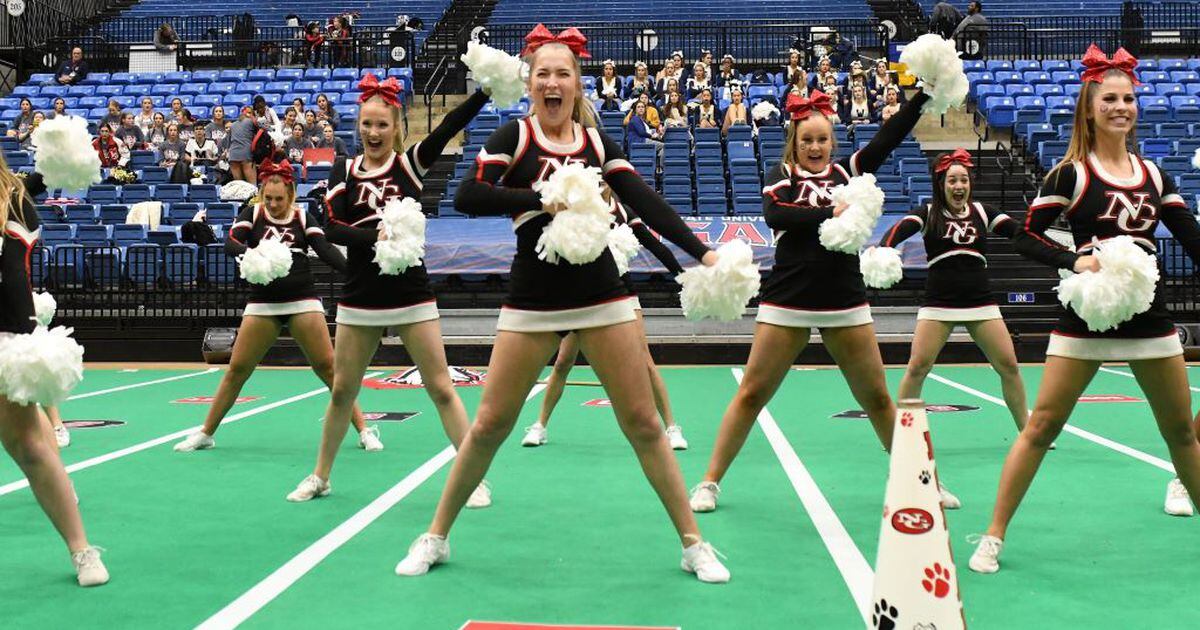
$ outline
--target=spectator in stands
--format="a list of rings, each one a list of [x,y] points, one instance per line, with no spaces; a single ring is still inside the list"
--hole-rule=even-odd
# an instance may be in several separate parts
[[[836,74],[830,74],[825,76],[825,83],[820,89],[833,100],[835,104],[840,102],[842,92],[837,83]],[[837,119],[838,115],[835,113],[830,119]]]
[[[93,140],[92,144],[93,148],[98,154],[102,168],[112,168],[123,164],[128,158],[128,152],[125,150],[125,160],[122,159],[123,145],[113,138],[112,129],[108,124],[101,124],[99,130],[99,136]]]
[[[802,69],[799,69],[792,72],[788,82],[788,94],[795,94],[803,98],[807,98],[809,91],[809,86],[807,76],[807,72]],[[785,103],[787,94],[784,94],[784,99]]]
[[[640,89],[651,94],[654,89],[654,81],[651,80],[648,74],[648,67],[644,62],[638,61],[635,65],[635,74],[629,86],[628,96],[632,99],[632,91]]]
[[[330,100],[324,93],[317,95],[316,104],[316,116],[318,121],[327,121],[336,130],[340,122],[340,115],[334,108]]]
[[[328,40],[331,44],[332,60],[336,66],[341,67],[351,65],[351,42],[352,30],[349,20],[346,16],[342,15],[334,18],[332,27],[329,31]]]
[[[663,122],[665,127],[675,127],[684,128],[688,127],[689,123],[686,103],[682,96],[679,92],[672,92],[667,95],[666,103],[664,107],[663,116]]]
[[[716,66],[713,53],[708,49],[701,49],[698,63],[704,64],[707,76],[711,82],[716,75],[718,70]]]
[[[125,146],[128,151],[141,150],[145,145],[145,137],[141,130],[136,124],[132,113],[126,112],[122,115],[119,127],[114,133],[114,137]]]
[[[682,51],[677,50],[672,52],[672,59],[674,71],[673,76],[682,83],[686,80],[685,59]]]
[[[279,128],[279,120],[274,110],[269,107],[265,99],[262,95],[256,95],[252,102],[252,108],[258,127],[269,130]]]
[[[12,137],[19,137],[31,127],[33,123],[34,111],[30,98],[21,98],[20,103],[20,111],[13,120],[7,132],[7,136]]]
[[[321,30],[320,24],[315,21],[311,21],[306,25],[304,33],[304,57],[306,66],[319,66],[321,54],[323,50],[325,42],[325,37]]]
[[[957,39],[960,34],[966,34],[978,38],[987,33],[988,29],[988,25],[986,17],[982,13],[982,6],[980,0],[972,0],[968,5],[967,12],[967,16],[961,20],[953,32],[952,37]]]
[[[733,55],[725,54],[722,59],[720,69],[715,79],[715,87],[732,87],[733,83],[741,84],[741,78],[734,66],[735,61]]]
[[[639,101],[633,106],[626,128],[626,139],[629,146],[640,144],[652,144],[661,149],[663,145],[661,133],[654,127],[648,124],[646,119],[648,104],[644,101]]]
[[[122,124],[123,117],[124,117],[120,103],[115,100],[110,100],[107,105],[107,113],[100,121],[101,124],[108,124],[111,128],[115,129]]]
[[[255,119],[253,108],[244,107],[238,121],[232,125],[228,137],[229,141],[228,158],[231,176],[235,179],[256,183],[256,173],[251,154],[251,145],[256,133],[260,128]]]
[[[596,79],[595,90],[597,99],[602,100],[601,111],[619,111],[622,92],[620,78],[616,76],[615,63],[611,60],[604,60],[602,74]]]
[[[295,123],[290,134],[284,142],[282,148],[290,162],[302,164],[304,156],[304,150],[314,148],[313,142],[309,139],[305,126],[301,123]]]
[[[784,68],[783,75],[785,78],[793,76],[795,72],[800,72],[802,75],[807,76],[807,71],[803,66],[801,62],[802,56],[800,51],[792,48],[788,53],[788,62]]]
[[[171,169],[185,156],[186,150],[186,146],[180,135],[180,125],[176,122],[171,122],[167,127],[167,135],[166,140],[158,145],[157,149],[160,159],[159,165]]]
[[[55,78],[45,83],[44,85],[75,85],[86,78],[88,71],[86,62],[83,59],[83,51],[79,46],[72,49],[70,58],[62,62],[59,66],[55,74]]]
[[[887,121],[895,114],[899,111],[901,107],[898,94],[900,90],[895,86],[889,86],[885,91],[885,102],[883,107],[879,108],[879,122],[882,123]]]
[[[884,96],[884,92],[889,85],[894,85],[895,83],[889,68],[887,59],[882,58],[876,61],[873,72],[868,76],[868,95],[874,100],[881,103]]]
[[[225,117],[224,107],[220,106],[215,106],[212,111],[212,119],[206,128],[206,136],[214,142],[219,145],[223,143],[227,136],[226,126],[228,122]]]
[[[745,104],[742,89],[739,87],[735,87],[730,90],[731,97],[731,101],[729,105],[726,109],[725,114],[721,128],[723,136],[728,134],[729,128],[736,125],[750,125],[751,123],[748,109]]]
[[[843,103],[840,117],[843,123],[851,126],[859,124],[871,123],[874,119],[873,107],[864,85],[855,83],[850,88],[850,95]]]
[[[23,150],[29,151],[33,149],[32,144],[32,135],[39,125],[46,119],[46,115],[40,111],[35,111],[32,117],[32,121],[26,131],[18,134],[18,140]]]
[[[170,115],[170,121],[180,121],[184,107],[181,99],[177,97],[171,99],[170,106],[171,110]]]
[[[666,104],[667,96],[672,93],[679,93],[683,96],[685,101],[688,100],[685,95],[682,94],[678,80],[672,78],[667,79],[667,80],[663,91],[659,93],[659,103]]]
[[[929,30],[945,39],[949,39],[952,35],[956,27],[963,19],[961,12],[955,7],[944,0],[937,3],[931,11],[929,21]]]
[[[646,108],[642,117],[650,128],[661,132],[662,125],[660,115],[658,111],[651,102],[649,94],[642,92],[631,106],[629,112],[625,118],[624,123],[628,127],[635,112],[637,103],[645,104]]]
[[[346,145],[344,141],[336,136],[333,127],[325,123],[322,130],[323,135],[319,142],[315,143],[315,148],[330,148],[334,149],[335,157],[347,157],[348,153]]]
[[[304,112],[306,108],[306,103],[304,99],[300,98],[294,98],[290,109],[294,109],[298,118],[302,117]]]
[[[692,77],[688,78],[686,84],[689,98],[695,98],[703,89],[711,89],[708,73],[708,66],[702,63],[698,62],[693,67]]]
[[[192,135],[196,126],[196,120],[189,110],[185,108],[180,111],[178,123],[180,130],[181,138],[190,138]]]
[[[700,92],[699,102],[694,104],[693,125],[698,128],[720,128],[721,113],[713,100],[712,89],[706,88]]]
[[[193,138],[189,140],[185,148],[185,159],[193,166],[216,167],[219,155],[219,149],[216,142],[208,138],[204,127],[199,125],[194,128]]]
[[[275,133],[281,140],[291,135],[293,126],[302,122],[302,117],[303,112],[298,112],[293,108],[288,108],[285,112],[283,120],[274,129]]]
[[[154,118],[155,112],[153,99],[149,96],[141,98],[141,108],[138,114],[135,115],[134,120],[135,124],[140,128],[144,138],[148,135],[154,124]]]
[[[824,86],[828,84],[827,78],[832,76],[836,85],[836,73],[833,68],[830,58],[827,56],[822,56],[818,62],[817,69],[810,82],[810,90],[815,89],[820,89],[824,92]]]
[[[823,43],[827,50],[827,54],[830,58],[832,66],[838,70],[845,68],[847,63],[856,56],[855,48],[852,42],[842,37],[837,31],[833,31],[828,35]]]
[[[56,97],[53,101],[52,107],[54,107],[47,118],[53,119],[62,116],[68,115],[66,112],[66,100],[62,97]]]
[[[148,146],[156,149],[158,145],[165,141],[167,135],[166,120],[164,116],[161,112],[155,112],[152,117],[152,124],[150,129],[143,135]]]
[[[164,54],[175,53],[178,49],[180,40],[176,32],[168,22],[164,22],[158,29],[155,34],[153,43],[158,52]]]
[[[304,114],[304,122],[305,136],[312,142],[321,137],[322,131],[317,119],[315,110],[307,110]]]
[[[659,92],[665,91],[666,83],[667,79],[672,78],[678,79],[678,75],[675,68],[675,59],[673,57],[666,60],[662,69],[657,74],[655,78],[655,89]]]

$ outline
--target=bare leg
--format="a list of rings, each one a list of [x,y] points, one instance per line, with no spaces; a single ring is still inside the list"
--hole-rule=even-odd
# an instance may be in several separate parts
[[[44,414],[45,414],[53,428],[63,427],[63,422],[59,408],[56,406],[48,406],[41,409]]]
[[[1000,378],[1005,402],[1019,431],[1026,425],[1029,415],[1025,388],[1019,370],[1012,340],[1006,325],[1002,319],[968,323],[967,330],[983,352]]]
[[[233,348],[230,363],[219,385],[201,431],[209,436],[214,435],[222,420],[234,404],[245,383],[278,337],[281,326],[275,318],[249,315],[244,316]]]
[[[760,323],[756,326],[754,339],[743,379],[737,392],[725,411],[704,480],[708,482],[719,483],[740,451],[759,413],[777,390],[796,358],[808,343],[810,330],[806,328],[792,328]]]
[[[1130,366],[1150,404],[1160,431],[1168,448],[1179,479],[1188,490],[1194,504],[1200,504],[1200,443],[1191,425],[1190,396],[1185,364],[1182,355],[1165,359],[1131,361]]]
[[[400,327],[398,333],[421,375],[425,390],[437,410],[447,437],[456,448],[460,446],[469,428],[469,422],[465,408],[451,380],[440,328],[439,320],[431,320]]]
[[[519,333],[508,331],[498,331],[490,361],[482,398],[475,420],[460,446],[428,532],[440,536],[447,536],[454,522],[470,495],[482,481],[497,450],[510,433],[524,404],[525,398],[535,383],[542,368],[549,359],[559,341],[555,333]]]
[[[543,400],[538,421],[543,427],[547,425],[553,411],[559,402],[564,391],[567,378],[576,361],[579,351],[578,335],[572,332],[564,337],[560,343],[556,359],[542,395]]]
[[[368,327],[339,324],[337,328],[334,365],[335,370],[330,403],[326,411],[317,462],[313,474],[322,479],[328,481],[337,452],[345,436],[365,372],[379,344],[383,331],[383,327]]]
[[[324,313],[311,312],[291,316],[288,323],[290,332],[305,355],[314,373],[332,390],[334,379],[334,351]],[[366,427],[359,404],[355,402],[352,408],[351,422],[357,431],[361,432]]]
[[[908,363],[898,391],[898,399],[920,398],[924,383],[954,327],[953,323],[930,320],[917,320]]]
[[[859,326],[822,329],[822,337],[826,347],[838,365],[857,402],[863,406],[880,441],[886,450],[890,451],[893,429],[896,418],[896,408],[888,391],[881,356],[872,324]]]
[[[1009,524],[1029,488],[1048,449],[1067,422],[1076,402],[1098,370],[1101,362],[1079,360],[1056,356],[1048,356],[1035,407],[1027,425],[1021,432],[1007,455],[1001,475],[999,490],[991,524],[987,533],[1003,540]]]
[[[646,361],[656,408],[665,427],[670,427],[676,424],[669,398],[667,387],[652,357],[648,344],[642,311],[636,311],[640,337],[645,350]]]
[[[74,553],[85,550],[89,546],[80,515],[68,477],[54,444],[49,425],[41,421],[34,405],[18,405],[0,396],[0,442],[29,481],[31,490],[44,511],[66,543],[70,552]]]

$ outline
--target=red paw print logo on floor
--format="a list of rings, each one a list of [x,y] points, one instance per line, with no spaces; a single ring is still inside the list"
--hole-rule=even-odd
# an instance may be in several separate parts
[[[925,579],[922,580],[922,585],[925,590],[938,598],[944,598],[949,594],[951,574],[948,568],[943,566],[936,562],[932,567],[929,567],[924,570]]]
[[[911,427],[913,423],[913,417],[911,413],[903,413],[901,417],[901,422],[902,426],[907,427]]]

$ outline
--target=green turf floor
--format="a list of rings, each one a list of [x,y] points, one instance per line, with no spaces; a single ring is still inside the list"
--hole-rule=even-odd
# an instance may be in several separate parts
[[[659,626],[705,629],[862,627],[852,595],[763,433],[756,428],[724,483],[720,512],[698,516],[705,536],[727,555],[734,581],[724,586],[702,585],[679,570],[676,538],[607,407],[585,405],[605,395],[595,387],[569,387],[553,419],[548,446],[523,450],[516,434],[503,446],[489,475],[496,503],[487,510],[465,511],[454,529],[452,561],[422,579],[398,579],[391,570],[429,520],[450,466],[442,466],[407,496],[272,597],[243,624],[248,628],[367,628],[458,629],[469,619],[553,624]],[[327,395],[309,371],[263,369],[255,373],[232,412],[244,418],[221,428],[214,451],[174,454],[173,439],[145,447],[148,442],[197,425],[207,406],[172,401],[213,394],[221,373],[210,373],[77,399],[62,406],[67,420],[120,420],[124,426],[74,430],[63,460],[71,466],[91,540],[102,547],[114,581],[101,589],[75,587],[66,552],[26,488],[0,493],[0,526],[6,545],[0,561],[0,628],[189,628],[209,619],[445,449],[447,442],[432,405],[421,389],[364,390],[360,402],[367,411],[419,412],[406,422],[379,422],[386,451],[367,454],[348,436],[334,472],[332,496],[307,504],[289,504],[283,497],[311,470]],[[1168,472],[1068,433],[1059,438],[1009,533],[1002,573],[985,577],[966,571],[967,535],[986,528],[1002,463],[1016,431],[1005,407],[931,379],[924,394],[928,402],[978,406],[979,410],[930,415],[940,476],[965,505],[948,516],[968,624],[973,628],[1195,628],[1200,622],[1196,607],[1173,589],[1200,576],[1196,520],[1165,517],[1161,508]],[[888,462],[866,420],[830,417],[857,407],[837,370],[793,370],[768,409],[868,563],[874,561]],[[730,367],[664,369],[663,373],[692,449],[677,454],[689,485],[702,476],[721,414],[737,387]],[[1168,457],[1145,402],[1079,404],[1071,424],[1162,459]],[[89,371],[77,395],[202,371]],[[947,366],[934,373],[990,396],[1000,396],[999,381],[988,369]],[[1134,379],[1101,371],[1087,393],[1142,397]],[[15,464],[0,458],[0,488],[22,478]],[[459,388],[469,412],[478,407],[480,388]],[[540,396],[525,407],[517,432],[535,418]],[[1033,401],[1041,369],[1023,369]],[[591,371],[579,367],[571,379],[592,380]],[[902,372],[888,370],[893,391]]]

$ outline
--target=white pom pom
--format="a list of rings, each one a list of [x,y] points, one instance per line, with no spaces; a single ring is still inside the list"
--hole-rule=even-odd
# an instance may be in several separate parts
[[[82,190],[100,181],[101,165],[98,154],[92,147],[92,138],[87,130],[87,122],[84,118],[73,116],[59,116],[40,123],[31,138],[35,149],[35,170],[43,175],[45,184],[50,189]]]
[[[72,389],[82,380],[83,366],[83,349],[70,335],[73,329],[62,327],[48,329],[38,327],[32,333],[11,336],[0,345],[0,392],[10,400],[23,405],[36,403],[45,406],[57,405],[66,399]]]
[[[256,247],[250,248],[239,258],[239,273],[242,278],[253,284],[265,285],[279,278],[286,276],[290,270],[292,262],[292,252],[287,245],[276,239],[263,239]]]
[[[641,245],[631,228],[625,224],[621,224],[610,230],[607,239],[609,248],[615,260],[619,275],[624,276],[629,270],[629,264],[639,253]]]
[[[467,52],[460,57],[470,70],[476,82],[489,93],[492,100],[496,105],[503,108],[512,106],[525,95],[525,65],[522,60],[505,52],[471,40],[467,45]]]
[[[745,242],[739,239],[727,243],[718,249],[719,259],[715,265],[691,267],[675,278],[682,287],[680,299],[685,317],[692,320],[708,318],[727,321],[741,318],[749,301],[759,292],[760,278],[758,265],[754,261],[752,248]]]
[[[38,326],[44,327],[48,327],[56,314],[57,306],[55,298],[47,292],[39,292],[33,294],[33,298],[35,310],[35,317]]]
[[[769,101],[763,100],[754,105],[751,111],[753,119],[757,121],[767,120],[773,115],[778,115],[779,111],[777,107]]]
[[[1060,301],[1078,315],[1092,331],[1102,332],[1113,328],[1150,308],[1154,298],[1159,272],[1156,258],[1136,244],[1130,236],[1122,235],[1095,245],[1094,253],[1100,264],[1100,272],[1085,271],[1079,274],[1065,274],[1057,289]]]
[[[951,108],[961,106],[969,90],[969,83],[963,70],[963,65],[953,41],[943,39],[935,34],[925,34],[905,46],[898,60],[907,66],[909,72],[920,78],[924,83],[924,90],[930,99],[921,110],[925,113],[943,114]]]
[[[558,212],[543,230],[536,247],[539,258],[556,265],[561,258],[572,264],[586,264],[598,258],[608,246],[608,238],[613,222],[610,206],[601,195],[602,179],[600,169],[586,166],[580,163],[569,163],[556,171],[546,180],[535,185],[535,190],[540,191],[544,205],[561,204],[566,208]]]
[[[410,267],[419,266],[425,254],[425,239],[426,219],[419,202],[411,198],[406,197],[401,199],[393,198],[386,203],[380,223],[387,235],[387,239],[376,242],[374,262],[378,264],[384,275],[396,275],[402,273]]]
[[[872,247],[865,250],[860,256],[860,269],[867,287],[878,289],[889,289],[903,278],[902,262],[899,250],[891,247]]]
[[[833,189],[832,198],[835,205],[846,204],[846,208],[839,216],[823,221],[819,228],[820,242],[827,250],[853,254],[857,254],[872,234],[876,223],[882,212],[885,195],[876,184],[875,177],[870,173],[849,179],[848,183]]]
[[[220,199],[223,201],[244,201],[253,197],[257,194],[258,190],[255,185],[243,180],[233,180],[223,185],[220,190]]]
[[[1198,148],[1193,156],[1192,162],[1193,168],[1200,171],[1200,148]]]

